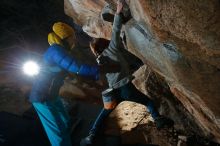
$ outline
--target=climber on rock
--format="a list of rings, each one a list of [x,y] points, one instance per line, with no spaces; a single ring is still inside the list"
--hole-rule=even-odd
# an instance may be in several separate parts
[[[40,73],[36,76],[29,99],[33,105],[40,119],[46,133],[52,146],[71,146],[70,130],[71,122],[67,112],[64,107],[61,101],[59,94],[59,90],[63,83],[63,81],[67,74],[69,72],[86,77],[97,80],[99,76],[99,68],[95,65],[93,66],[85,64],[80,64],[76,59],[69,55],[68,50],[72,48],[75,44],[74,30],[70,26],[62,22],[58,22],[53,25],[53,32],[49,33],[48,37],[48,41],[50,45],[43,55],[41,64],[41,68]]]
[[[119,102],[124,101],[131,101],[139,103],[145,105],[153,118],[155,122],[158,129],[166,127],[171,127],[175,123],[171,119],[161,116],[154,105],[153,101],[149,99],[149,97],[139,91],[131,82],[133,78],[132,73],[129,68],[129,65],[124,56],[120,47],[120,34],[122,25],[122,21],[121,12],[123,8],[123,0],[117,2],[117,10],[114,18],[112,36],[109,46],[103,39],[96,39],[90,43],[91,50],[97,58],[97,62],[99,66],[115,66],[115,68],[120,68],[120,71],[113,73],[105,73],[109,85],[108,89],[102,92],[102,96],[104,104],[104,108],[101,111],[94,123],[90,131],[88,136],[81,140],[81,146],[93,144],[99,130],[103,126],[104,121],[113,110],[117,106]],[[105,46],[107,48],[102,48]]]

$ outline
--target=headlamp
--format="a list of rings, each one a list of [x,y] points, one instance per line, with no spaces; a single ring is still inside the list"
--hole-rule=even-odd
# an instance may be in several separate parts
[[[24,63],[23,68],[23,72],[28,75],[31,76],[35,76],[39,74],[40,68],[38,64],[36,62],[32,61],[26,61],[28,62]]]

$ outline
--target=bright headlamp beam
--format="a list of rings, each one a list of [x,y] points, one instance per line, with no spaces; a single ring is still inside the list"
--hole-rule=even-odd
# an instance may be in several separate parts
[[[23,69],[24,73],[30,76],[34,76],[38,74],[40,69],[38,64],[33,61],[29,61],[27,62],[23,65]]]

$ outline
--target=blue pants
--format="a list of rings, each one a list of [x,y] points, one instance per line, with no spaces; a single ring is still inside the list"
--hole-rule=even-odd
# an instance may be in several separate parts
[[[60,97],[56,97],[58,98],[48,101],[42,102],[34,102],[32,103],[42,123],[42,124],[52,146],[71,146],[70,129],[70,119],[67,112],[64,107],[60,99]]]
[[[116,100],[118,103],[122,101],[131,101],[145,105],[153,118],[154,119],[161,115],[159,115],[159,113],[154,105],[153,101],[150,99],[144,94],[137,90],[135,86],[131,83],[131,82],[119,88],[112,91],[111,91],[112,93],[105,97],[106,96],[103,96],[103,100],[105,103],[105,101],[107,102]],[[90,131],[90,134],[96,134],[98,129],[102,126],[103,123],[106,118],[113,110],[114,109],[107,109],[103,108],[97,118]]]

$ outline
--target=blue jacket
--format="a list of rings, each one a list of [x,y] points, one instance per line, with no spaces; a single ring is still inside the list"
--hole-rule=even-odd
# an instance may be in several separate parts
[[[51,45],[44,54],[43,57],[43,62],[41,65],[41,70],[40,74],[36,76],[33,85],[29,100],[32,102],[41,102],[54,98],[59,95],[59,90],[62,85],[63,85],[63,81],[68,72],[75,73],[82,76],[90,78],[96,80],[98,80],[99,76],[99,70],[98,66],[93,66],[85,64],[79,64],[76,59],[72,57],[66,52],[64,48],[58,45]]]

